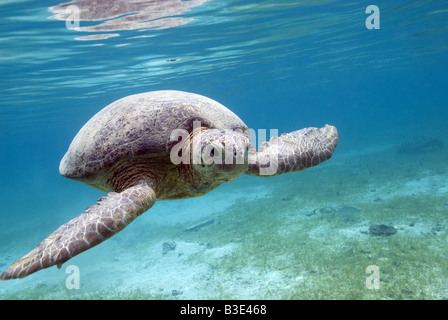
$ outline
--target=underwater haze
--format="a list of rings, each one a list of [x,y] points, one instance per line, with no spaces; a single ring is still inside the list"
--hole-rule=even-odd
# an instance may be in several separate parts
[[[0,272],[34,248],[53,231],[95,203],[104,193],[84,184],[60,176],[59,163],[79,129],[99,110],[116,100],[129,95],[156,90],[179,90],[201,94],[222,103],[255,130],[277,129],[279,134],[307,127],[337,126],[340,142],[330,160],[304,171],[267,178],[243,176],[200,197],[182,200],[160,201],[117,235],[57,267],[42,270],[23,279],[0,281],[0,299],[448,299],[448,26],[448,7],[445,1],[387,1],[299,0],[295,1],[249,0],[84,1],[62,4],[58,1],[0,0]]]

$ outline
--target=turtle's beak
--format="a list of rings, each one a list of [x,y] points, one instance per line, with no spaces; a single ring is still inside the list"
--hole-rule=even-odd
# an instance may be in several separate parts
[[[243,173],[247,171],[248,167],[248,153],[250,138],[242,133],[230,130],[221,131],[213,129],[202,132],[201,143],[196,150],[195,148],[196,153],[200,152],[200,164],[196,163],[197,169],[208,175],[216,177],[221,176],[228,181],[233,180]]]
[[[234,171],[246,171],[248,164],[248,156],[249,144],[250,142],[248,137],[244,135],[234,135],[230,138],[220,142],[223,146],[222,158],[222,162],[217,165],[218,170],[227,172]]]

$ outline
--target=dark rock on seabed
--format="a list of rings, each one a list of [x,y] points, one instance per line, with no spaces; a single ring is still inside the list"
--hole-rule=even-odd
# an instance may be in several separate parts
[[[168,242],[164,242],[162,246],[162,254],[164,255],[168,253],[170,251],[175,250],[176,246],[176,243],[173,241],[166,241]]]
[[[443,142],[435,138],[427,136],[418,136],[420,137],[415,137],[403,142],[397,150],[397,154],[417,154],[437,151],[444,146]]]
[[[375,236],[389,236],[394,234],[398,231],[393,227],[384,225],[370,225],[369,232],[370,230],[370,235]]]

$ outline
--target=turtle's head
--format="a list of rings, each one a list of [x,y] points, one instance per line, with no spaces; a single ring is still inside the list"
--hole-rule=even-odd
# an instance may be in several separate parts
[[[218,179],[222,177],[226,181],[230,181],[235,179],[247,170],[248,166],[248,150],[251,138],[240,130],[229,130],[205,129],[198,134],[194,135],[193,142],[193,153],[192,158],[195,169],[203,174],[203,175]]]

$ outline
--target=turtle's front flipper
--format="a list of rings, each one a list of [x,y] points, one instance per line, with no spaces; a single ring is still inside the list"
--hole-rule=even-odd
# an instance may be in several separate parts
[[[284,134],[279,137],[274,137],[268,142],[263,142],[259,148],[258,154],[253,147],[249,152],[249,168],[247,174],[258,176],[268,176],[277,175],[293,171],[299,171],[316,165],[330,158],[338,143],[338,134],[337,129],[333,126],[327,125],[322,128],[307,128]]]
[[[74,256],[102,242],[120,231],[136,218],[151,207],[154,203],[156,197],[154,191],[150,185],[146,183],[142,183],[124,190],[120,193],[110,192],[107,197],[100,198],[97,204],[88,208],[86,212],[76,217],[60,227],[39,244],[36,248],[10,266],[6,271],[1,274],[0,279],[4,280],[16,278],[22,278],[39,270],[55,265],[59,267],[65,262]]]

